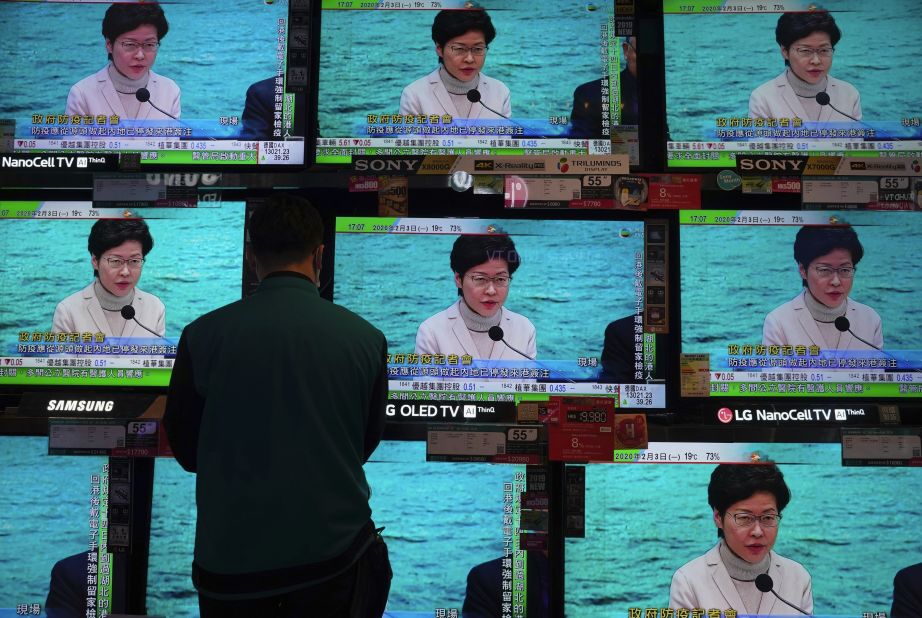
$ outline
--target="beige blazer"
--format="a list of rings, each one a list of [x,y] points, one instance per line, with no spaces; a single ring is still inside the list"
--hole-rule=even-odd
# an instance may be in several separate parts
[[[720,557],[718,544],[705,554],[687,563],[674,573],[670,590],[669,607],[675,609],[683,608],[694,609],[734,609],[741,614],[746,612],[743,602],[736,587]],[[780,597],[811,614],[813,613],[812,582],[809,573],[799,563],[780,556],[772,551],[770,555],[771,562],[768,573],[773,581],[773,589]],[[772,592],[763,593],[757,615],[801,615],[798,611],[781,601]]]
[[[54,313],[52,332],[88,332],[93,333],[102,332],[108,337],[115,336],[110,328],[104,312],[95,293],[94,282],[83,289],[67,297],[58,304]],[[162,338],[165,334],[165,307],[159,298],[136,288],[132,305],[135,309],[135,318],[127,322],[122,337],[154,337],[151,333],[139,326],[138,322],[155,332]]]
[[[481,357],[460,313],[459,306],[460,299],[446,309],[425,320],[419,327],[416,338],[415,352],[419,354],[446,354],[470,355],[474,358]],[[503,307],[500,325],[504,332],[504,341],[533,359],[537,356],[535,327],[527,318]],[[512,360],[523,361],[528,360],[501,342],[496,342],[494,346],[489,360]]]
[[[71,115],[117,115],[121,118],[128,119],[128,115],[120,100],[109,75],[108,66],[74,84],[68,94],[65,113]],[[147,87],[150,93],[150,100],[153,104],[177,118],[181,116],[180,99],[180,89],[174,81],[150,71],[150,77]],[[148,103],[142,103],[139,112],[138,120],[171,120],[168,116],[160,112]]]
[[[781,75],[755,89],[751,94],[749,105],[749,117],[754,118],[807,118],[807,113],[800,98],[789,84],[786,70]],[[860,121],[862,116],[859,91],[847,82],[829,77],[826,91],[830,98],[830,104],[822,107],[819,122],[848,122],[850,119],[834,110],[832,106]]]
[[[822,348],[826,348],[823,338],[805,303],[803,291],[793,299],[770,312],[765,319],[763,327],[763,344],[768,345],[816,345]],[[852,332],[878,348],[883,348],[882,322],[880,316],[870,307],[848,298],[846,316],[850,324],[850,331],[842,332],[837,350],[872,350],[872,348],[853,336]]]
[[[439,75],[438,67],[428,75],[417,80],[404,88],[400,101],[400,114],[409,115],[433,114],[442,115],[450,115],[456,118],[463,117],[453,103]],[[501,81],[487,77],[481,73],[477,90],[481,93],[481,101],[488,107],[499,112],[506,117],[511,117],[510,91]],[[471,111],[470,119],[499,119],[499,116],[491,112],[479,103],[473,103]]]

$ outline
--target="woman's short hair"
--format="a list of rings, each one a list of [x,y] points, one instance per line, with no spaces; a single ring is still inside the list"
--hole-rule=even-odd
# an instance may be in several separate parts
[[[841,32],[831,14],[824,10],[816,10],[808,12],[785,12],[779,17],[775,31],[777,43],[786,50],[796,41],[806,37],[815,32],[823,32],[829,35],[832,46],[836,45],[841,37]]]
[[[518,268],[520,264],[520,257],[511,238],[506,235],[461,235],[454,242],[450,256],[450,263],[452,271],[463,277],[466,272],[475,266],[482,264],[492,259],[502,259],[507,262],[509,274],[512,275]]]
[[[787,506],[791,497],[790,491],[780,470],[773,464],[720,464],[713,470],[708,487],[708,504],[723,517],[730,505],[749,498],[759,492],[770,492],[775,498],[779,514]]]
[[[489,16],[484,9],[471,9],[469,10],[443,10],[436,14],[432,27],[432,40],[441,47],[445,46],[447,42],[470,31],[478,31],[483,33],[487,45],[489,45],[496,36],[496,31]]]
[[[256,258],[265,264],[282,266],[306,259],[323,241],[323,224],[320,214],[306,198],[288,194],[276,194],[258,204],[251,213],[247,227],[250,247]]]
[[[146,222],[142,219],[100,219],[95,222],[91,229],[88,239],[88,250],[97,260],[108,250],[118,246],[127,241],[133,240],[140,243],[142,255],[146,256],[153,248],[154,242]]]
[[[850,253],[853,265],[857,265],[863,256],[863,248],[854,229],[848,225],[838,226],[804,226],[797,233],[794,245],[794,255],[795,261],[806,269],[814,260],[837,249],[844,249]]]
[[[164,38],[169,30],[169,26],[162,9],[157,2],[146,2],[142,3],[114,3],[106,11],[102,24],[102,34],[107,40],[114,42],[118,36],[149,23],[156,28],[158,40]]]

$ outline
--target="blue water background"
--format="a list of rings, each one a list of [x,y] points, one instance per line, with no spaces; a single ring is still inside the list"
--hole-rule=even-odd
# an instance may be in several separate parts
[[[614,320],[634,313],[634,254],[643,249],[643,226],[642,222],[527,221],[493,221],[513,238],[521,263],[511,282],[505,307],[529,318],[536,327],[538,359],[575,361],[577,357],[600,356],[606,326]],[[424,320],[451,305],[458,297],[449,258],[456,235],[370,234],[339,233],[336,237],[334,300],[369,320],[385,333],[391,353],[413,353],[417,329]]]
[[[471,567],[502,555],[503,483],[512,482],[517,466],[484,464],[426,463],[424,442],[383,442],[365,469],[372,492],[373,517],[379,526],[384,526],[394,573],[388,608],[392,610],[431,610],[437,607],[462,607],[467,574]],[[5,515],[0,521],[0,571],[6,575],[0,583],[0,608],[24,602],[44,604],[52,565],[58,560],[84,550],[88,544],[90,475],[99,473],[105,460],[97,457],[47,457],[47,439],[1,437],[0,460],[5,472],[0,479],[0,507]],[[197,597],[190,578],[195,526],[195,476],[184,471],[172,459],[156,460],[148,586],[148,613],[178,618],[198,616]]]
[[[358,135],[359,127],[364,127],[367,114],[396,114],[399,110],[400,96],[406,86],[437,68],[438,63],[430,28],[437,11],[328,11],[323,11],[322,24],[318,107],[320,134],[325,137],[346,137]],[[600,27],[611,15],[611,3],[596,3],[598,10],[588,11],[586,2],[529,2],[522,0],[510,0],[497,3],[481,3],[502,8],[488,11],[497,33],[487,53],[482,73],[503,82],[511,91],[512,118],[546,120],[550,116],[569,116],[572,109],[574,89],[583,83],[601,78],[604,72],[600,56]]]
[[[816,611],[825,615],[889,609],[893,574],[902,567],[922,560],[922,541],[918,533],[922,507],[916,498],[922,489],[922,469],[840,468],[838,445],[757,444],[752,447],[781,462],[813,462],[809,465],[782,464],[792,495],[775,548],[781,554],[802,563],[812,575]],[[711,465],[594,465],[587,468],[586,538],[567,540],[567,615],[576,618],[607,618],[630,607],[665,606],[673,571],[704,552],[717,540],[705,495]],[[461,607],[469,568],[501,555],[502,483],[511,481],[516,467],[481,464],[425,463],[424,444],[383,442],[366,468],[376,523],[384,526],[395,574],[388,609],[430,611],[438,607]],[[4,438],[0,438],[0,508],[5,515],[0,521],[0,608],[24,602],[45,602],[51,568],[56,560],[84,550],[87,544],[90,475],[100,471],[105,460],[97,457],[49,457],[45,438]],[[156,460],[147,612],[178,618],[197,616],[197,600],[190,579],[195,523],[194,478],[171,460]]]
[[[922,537],[919,533],[922,504],[917,498],[922,490],[922,468],[839,468],[840,446],[831,444],[766,444],[753,446],[777,461],[811,462],[815,465],[780,465],[792,494],[773,550],[802,564],[812,576],[814,611],[819,615],[859,614],[865,611],[888,611],[892,601],[892,580],[898,569],[922,561]],[[566,541],[566,586],[567,615],[576,618],[607,618],[630,607],[667,607],[672,574],[681,566],[709,550],[718,540],[706,494],[712,465],[655,465],[611,466],[600,465],[587,467],[586,538]]]
[[[186,0],[163,5],[170,30],[162,42],[152,71],[173,79],[181,89],[182,120],[186,122],[195,119],[215,121],[220,116],[242,115],[247,87],[253,83],[274,76],[276,72],[277,20],[287,19],[288,1],[282,0],[269,4],[261,0]],[[108,63],[101,23],[109,3],[76,3],[0,2],[0,105],[0,118],[14,118],[30,123],[32,113],[59,114],[64,112],[68,92],[74,83],[102,69]]]
[[[181,210],[153,209],[138,212],[145,217],[154,241],[154,249],[147,255],[138,287],[160,298],[166,308],[166,337],[178,337],[185,325],[204,313],[239,299],[242,287],[244,203],[226,202],[214,207]],[[56,305],[66,297],[82,289],[94,279],[86,240],[94,220],[8,219],[0,221],[0,273],[0,353],[6,354],[18,341],[18,332],[50,330]]]
[[[725,354],[727,344],[761,344],[764,318],[769,312],[791,299],[803,289],[793,254],[793,244],[799,226],[711,225],[682,225],[680,231],[681,253],[682,352]],[[922,233],[922,219],[914,213],[847,212],[830,214],[854,225],[865,254],[858,264],[849,298],[870,306],[881,316],[885,349],[904,350],[922,350],[922,331],[919,327],[918,307],[922,306],[922,273],[914,266]]]
[[[754,89],[783,72],[784,64],[774,33],[779,14],[698,14],[694,15],[665,15],[664,20],[666,51],[665,65],[668,127],[673,140],[702,140],[713,131],[717,117],[748,117],[749,96]],[[835,49],[830,75],[853,85],[861,93],[862,121],[885,120],[894,121],[922,114],[922,88],[920,84],[917,59],[922,53],[922,40],[918,34],[922,26],[922,17],[917,0],[887,0],[881,3],[862,0],[828,0],[821,5],[831,11],[843,36]]]

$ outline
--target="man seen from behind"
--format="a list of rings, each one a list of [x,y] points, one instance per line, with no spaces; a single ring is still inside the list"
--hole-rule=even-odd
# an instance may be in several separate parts
[[[386,547],[372,524],[368,484],[362,467],[381,440],[386,392],[386,341],[382,333],[359,316],[320,297],[318,290],[324,245],[321,216],[304,198],[278,194],[255,208],[248,223],[247,262],[254,268],[261,283],[252,295],[200,317],[183,330],[172,375],[164,423],[175,458],[187,471],[196,472],[197,523],[192,573],[202,617],[271,616],[359,617],[382,616],[392,576]]]

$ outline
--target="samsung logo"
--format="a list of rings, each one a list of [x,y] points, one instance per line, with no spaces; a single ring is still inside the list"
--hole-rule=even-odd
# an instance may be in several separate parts
[[[114,401],[110,400],[55,400],[53,399],[48,401],[47,411],[64,411],[87,412],[111,412],[114,408]]]

